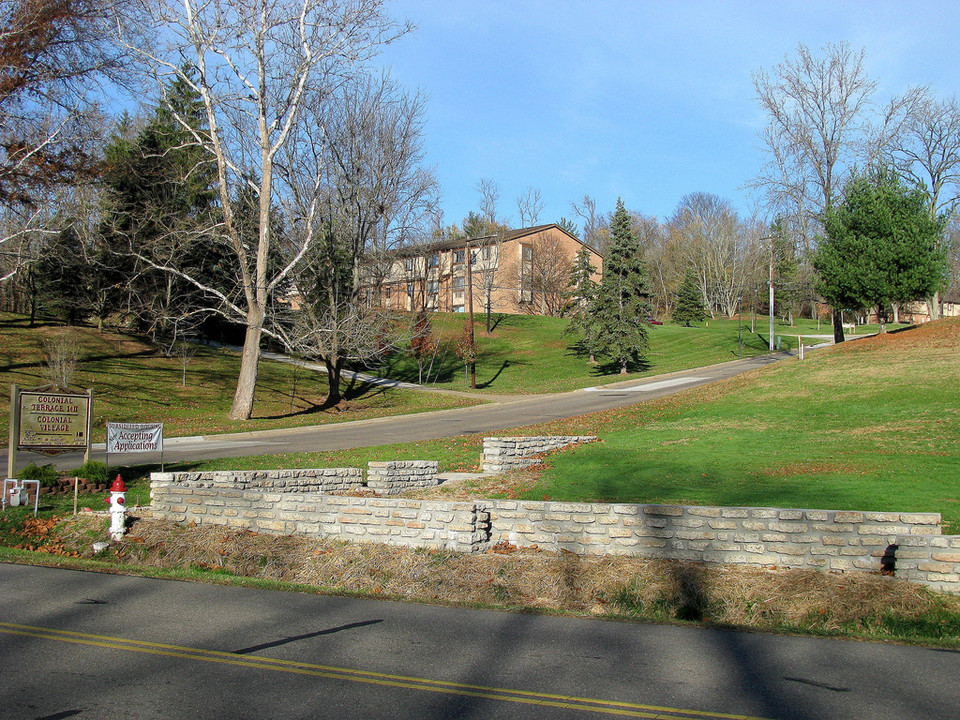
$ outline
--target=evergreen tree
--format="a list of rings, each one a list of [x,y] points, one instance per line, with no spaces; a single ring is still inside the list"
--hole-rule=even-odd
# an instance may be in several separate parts
[[[597,353],[608,358],[612,365],[619,368],[620,374],[627,374],[629,366],[638,367],[645,365],[644,351],[647,346],[646,322],[652,311],[649,302],[650,293],[648,288],[646,268],[641,256],[639,244],[632,230],[631,219],[624,206],[620,198],[610,224],[611,237],[604,265],[603,278],[592,306],[592,325]]]
[[[113,250],[113,264],[130,278],[130,309],[142,322],[142,329],[172,340],[195,329],[210,315],[211,295],[218,293],[230,298],[238,281],[219,269],[229,265],[221,262],[227,249],[210,229],[217,224],[214,167],[197,139],[204,136],[205,115],[199,95],[179,77],[167,87],[164,99],[143,129],[132,138],[128,122],[122,122],[105,153],[105,183],[106,207],[100,233],[103,244]],[[204,291],[176,273],[180,272],[200,280],[210,290]],[[185,127],[177,118],[187,118],[191,127]],[[173,273],[157,270],[155,266],[174,269]],[[140,258],[134,265],[131,255]]]
[[[570,319],[566,332],[580,336],[577,349],[589,355],[591,363],[595,362],[596,351],[592,310],[598,288],[597,283],[592,279],[596,269],[591,263],[591,254],[587,247],[583,247],[578,253],[572,265],[568,287],[570,292],[570,300],[565,310]]]
[[[31,267],[36,289],[36,299],[42,315],[54,316],[72,326],[87,317],[92,309],[87,281],[91,271],[83,255],[80,239],[72,226],[68,224],[45,249],[43,255]]]
[[[703,303],[702,294],[697,283],[696,276],[692,268],[688,268],[685,274],[683,282],[678,290],[672,315],[673,321],[691,328],[691,322],[700,322],[706,320],[707,314]]]
[[[561,217],[557,224],[562,229],[578,239],[580,239],[580,234],[578,226],[572,221],[564,217]]]
[[[922,299],[945,287],[946,256],[940,241],[944,226],[943,220],[931,218],[923,191],[905,188],[899,178],[885,168],[869,174],[854,177],[845,188],[843,203],[825,213],[825,236],[814,255],[813,264],[819,275],[817,291],[833,305],[835,311],[876,307],[881,318],[881,333],[885,328],[885,312],[891,304]],[[842,326],[837,341],[843,341]]]

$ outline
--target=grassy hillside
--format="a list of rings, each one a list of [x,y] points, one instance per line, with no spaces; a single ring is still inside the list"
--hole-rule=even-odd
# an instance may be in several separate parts
[[[960,530],[960,321],[952,319],[812,352],[805,361],[791,360],[718,384],[693,390],[656,403],[584,418],[576,423],[578,431],[601,434],[603,442],[557,456],[538,486],[525,492],[531,498],[598,500],[873,510],[932,511],[941,512],[951,532]]]
[[[587,362],[588,358],[575,353],[571,347],[576,339],[564,333],[569,322],[565,319],[536,316],[505,315],[495,316],[491,334],[486,334],[484,317],[478,314],[475,319],[475,336],[479,351],[476,371],[478,392],[495,394],[540,393],[566,391],[588,386],[618,381],[626,378]],[[751,334],[749,317],[740,326],[740,344],[737,320],[719,319],[690,329],[669,323],[648,328],[649,348],[647,355],[649,369],[626,376],[632,378],[660,374],[733,360],[741,353],[746,357],[768,352],[767,325],[758,328],[761,334]],[[462,332],[466,318],[463,314],[438,313],[430,316],[434,333],[443,339],[446,349],[439,352],[430,377],[430,386],[461,390],[465,389],[464,367],[451,347]],[[383,375],[415,382],[419,379],[417,367],[411,359],[397,355],[381,369]],[[808,323],[794,328],[778,325],[777,332],[791,335],[814,332],[815,324]],[[784,337],[785,347],[796,346],[796,338]]]
[[[9,420],[9,386],[15,383],[25,388],[41,386],[49,382],[44,360],[44,344],[65,337],[77,351],[77,368],[72,380],[73,387],[94,389],[93,440],[103,441],[106,421],[125,422],[163,422],[167,437],[321,424],[476,404],[469,398],[444,396],[433,393],[377,389],[360,385],[344,388],[351,407],[345,411],[322,407],[327,391],[326,375],[270,361],[261,361],[253,419],[244,423],[226,419],[233,397],[239,366],[239,355],[226,350],[200,346],[187,362],[184,385],[184,368],[179,357],[166,357],[143,339],[117,332],[98,332],[94,329],[45,326],[30,329],[23,317],[0,313],[0,442],[6,444]]]
[[[960,319],[951,319],[811,352],[804,361],[790,359],[725,381],[636,406],[506,431],[500,434],[584,433],[598,435],[602,441],[553,456],[539,477],[518,476],[440,488],[438,496],[490,495],[576,501],[620,501],[870,510],[941,512],[946,532],[960,533],[960,338]],[[232,459],[201,464],[208,469],[288,467],[358,466],[372,459],[433,458],[446,470],[476,470],[482,449],[482,435],[330,453]]]

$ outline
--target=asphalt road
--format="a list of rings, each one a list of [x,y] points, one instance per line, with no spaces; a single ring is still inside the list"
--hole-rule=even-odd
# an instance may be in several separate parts
[[[522,396],[480,406],[328,425],[225,435],[164,439],[164,462],[170,462],[267,454],[280,454],[344,449],[432,439],[508,429],[625,406],[657,398],[730,377],[784,359],[788,354],[776,354],[744,359],[713,366],[583,390],[557,394]],[[61,469],[75,468],[82,463],[82,455],[77,453],[64,454],[51,459],[22,451],[17,457],[18,468],[32,462],[40,464],[51,462]],[[110,457],[110,466],[160,463],[159,454],[144,453]],[[93,459],[106,460],[104,450],[101,444],[92,451]],[[7,462],[5,450],[0,457],[4,470]]]
[[[0,564],[0,717],[10,720],[78,718],[143,720],[260,719],[408,720],[624,717],[704,719],[765,718],[780,720],[954,720],[960,707],[960,653],[902,646],[745,633],[718,629],[635,624],[299,594]]]

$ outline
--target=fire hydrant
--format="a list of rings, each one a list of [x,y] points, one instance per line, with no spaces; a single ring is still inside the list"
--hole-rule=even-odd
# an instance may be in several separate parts
[[[118,541],[122,539],[125,532],[125,497],[126,487],[119,474],[110,489],[110,496],[108,499],[111,520],[110,533],[113,540]]]

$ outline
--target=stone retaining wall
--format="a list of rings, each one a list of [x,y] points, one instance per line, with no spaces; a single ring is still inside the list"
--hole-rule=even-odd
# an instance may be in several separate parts
[[[391,498],[359,497],[328,495],[287,487],[269,490],[258,487],[234,487],[206,480],[185,478],[188,473],[154,473],[151,477],[151,504],[153,517],[174,522],[222,525],[241,530],[283,535],[294,534],[351,541],[381,542],[394,545],[471,552],[478,550],[489,538],[489,512],[472,502],[432,502]]]
[[[542,460],[532,457],[577,443],[592,442],[598,439],[594,436],[533,436],[529,437],[505,437],[483,438],[483,471],[500,472],[539,464]]]
[[[325,493],[349,491],[363,488],[363,471],[357,468],[321,468],[319,469],[297,469],[242,471],[225,471],[158,473],[151,473],[151,488],[157,483],[187,484],[196,488],[251,489],[277,490],[289,493],[302,492],[314,492]]]
[[[498,543],[583,554],[617,554],[637,557],[767,567],[876,572],[892,567],[896,576],[942,590],[960,593],[960,536],[942,536],[939,514],[730,507],[575,503],[497,500],[446,502],[392,498],[331,496],[313,489],[320,481],[314,476],[279,476],[310,471],[276,471],[243,480],[233,480],[239,473],[189,473],[154,473],[151,478],[153,516],[176,522],[210,523],[274,534],[302,534],[318,537],[480,553]]]
[[[925,537],[905,536],[898,537],[895,550],[897,577],[923,584],[934,589],[960,593],[960,536],[939,536]]]
[[[397,494],[409,489],[432,487],[439,485],[438,461],[414,460],[408,461],[372,461],[368,462],[367,483],[367,488],[382,495],[388,495]]]
[[[486,502],[491,514],[491,543],[506,542],[519,546],[535,546],[552,551],[569,551],[581,554],[612,554],[726,564],[740,564],[765,567],[813,568],[834,571],[880,571],[884,562],[893,562],[899,576],[960,591],[960,537],[941,536],[939,513],[858,512],[767,508],[541,502],[496,500]]]

